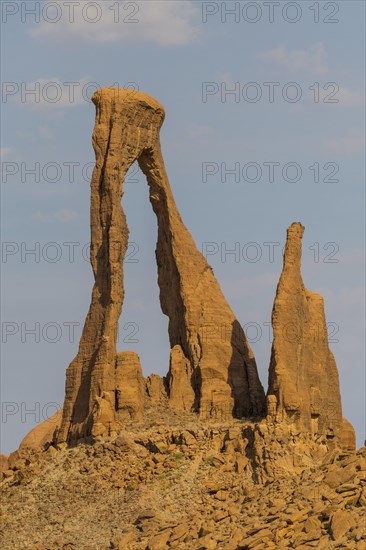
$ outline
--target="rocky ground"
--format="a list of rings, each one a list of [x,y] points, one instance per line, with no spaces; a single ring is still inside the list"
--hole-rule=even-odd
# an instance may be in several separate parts
[[[91,444],[84,442],[70,449],[64,444],[37,451],[21,450],[11,455],[7,470],[3,473],[1,506],[2,510],[1,540],[3,549],[151,549],[248,549],[295,548],[299,549],[324,548],[364,549],[366,545],[366,448],[353,452],[343,452],[326,441],[314,442],[284,426],[276,426],[265,420],[258,424],[234,421],[229,424],[208,424],[189,417],[183,418],[163,410],[160,422],[153,419],[143,425],[129,425],[123,433]]]

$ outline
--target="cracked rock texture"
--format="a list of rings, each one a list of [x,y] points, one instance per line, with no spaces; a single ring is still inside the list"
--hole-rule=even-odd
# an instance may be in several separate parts
[[[323,434],[331,438],[338,436],[343,438],[345,446],[355,449],[353,428],[348,421],[342,419],[342,410],[337,367],[332,353],[329,349],[323,299],[320,295],[305,289],[301,274],[301,257],[304,228],[300,223],[293,223],[287,231],[287,240],[284,256],[283,269],[278,286],[272,312],[272,323],[274,336],[269,371],[269,386],[267,400],[268,413],[276,416],[278,421],[292,422],[299,428],[315,435]]]
[[[91,262],[95,280],[90,307],[85,323],[77,355],[68,368],[62,424],[57,437],[58,442],[111,433],[121,428],[131,404],[123,403],[124,397],[128,401],[132,398],[121,384],[121,373],[124,368],[141,387],[136,368],[118,359],[116,349],[117,326],[124,298],[123,263],[128,244],[128,228],[121,202],[124,178],[131,165],[137,160],[147,178],[152,206],[158,221],[158,239],[156,253],[161,306],[164,313],[169,316],[169,337],[172,350],[167,384],[171,406],[181,410],[193,410],[199,413],[201,418],[222,418],[258,416],[264,412],[264,392],[258,376],[255,360],[245,335],[223,295],[211,268],[198,250],[177,209],[166,173],[160,146],[159,132],[165,116],[163,107],[154,99],[144,93],[116,88],[98,90],[92,97],[97,109],[93,139],[96,161],[91,183]],[[136,387],[133,414],[137,417],[142,414],[141,390]]]

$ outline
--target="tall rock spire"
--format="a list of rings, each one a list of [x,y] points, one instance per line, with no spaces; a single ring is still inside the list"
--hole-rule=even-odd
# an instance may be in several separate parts
[[[342,410],[337,367],[332,353],[329,349],[323,299],[320,295],[305,289],[301,274],[301,258],[304,227],[297,222],[291,225],[287,231],[287,239],[283,264],[283,269],[278,285],[272,313],[273,341],[269,372],[269,383],[267,399],[268,408],[271,415],[276,415],[277,420],[295,423],[299,428],[314,434],[322,434],[330,438],[338,436],[342,438],[347,431],[348,440],[352,439],[349,430],[350,424],[342,419]]]

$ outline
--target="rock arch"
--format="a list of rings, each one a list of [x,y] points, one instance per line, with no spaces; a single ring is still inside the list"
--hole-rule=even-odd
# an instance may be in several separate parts
[[[124,416],[120,414],[119,405],[122,396],[127,392],[122,389],[133,381],[133,393],[141,404],[143,387],[136,357],[116,351],[117,327],[124,299],[123,262],[128,244],[128,228],[121,202],[124,178],[131,165],[137,160],[147,179],[152,206],[158,221],[158,239],[156,252],[161,309],[169,318],[169,336],[171,348],[170,366],[167,378],[169,403],[174,409],[196,411],[202,419],[218,416],[220,420],[233,417],[261,416],[264,412],[264,391],[258,376],[255,359],[243,331],[226,301],[211,268],[197,248],[177,209],[167,176],[161,151],[159,134],[165,115],[163,106],[145,93],[115,88],[106,88],[97,91],[92,98],[97,110],[93,139],[96,161],[91,182],[91,262],[95,280],[89,311],[87,315],[77,355],[67,369],[65,398],[62,422],[57,441],[69,441],[91,435],[101,435],[122,426]]]

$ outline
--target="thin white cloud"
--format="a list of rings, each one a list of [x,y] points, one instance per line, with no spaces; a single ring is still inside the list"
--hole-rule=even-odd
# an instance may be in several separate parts
[[[365,150],[365,135],[363,131],[356,129],[354,129],[342,136],[328,138],[324,143],[325,147],[331,152],[342,155],[342,154],[349,155],[355,154]]]
[[[350,107],[356,107],[365,105],[365,93],[362,88],[340,87],[338,94],[339,96],[339,104],[343,106]]]
[[[337,82],[329,82],[322,85],[319,84],[318,89],[304,87],[303,101],[308,103],[314,103],[314,97],[317,97],[317,102],[321,104],[332,103],[336,103],[340,107],[365,107],[365,93],[363,89],[359,87],[355,87],[339,86]],[[235,81],[232,75],[226,71],[218,74],[217,84],[225,84],[227,90],[234,90],[243,85],[239,80]],[[304,112],[304,104],[300,101],[295,103],[288,103],[289,111],[295,113]],[[219,92],[217,92],[217,97],[220,97]],[[264,56],[267,52],[259,55]],[[321,68],[318,65],[318,70]],[[277,51],[279,49],[271,51]],[[269,93],[267,89],[265,90]]]
[[[45,126],[41,126],[38,128],[38,132],[41,138],[49,139],[53,137],[53,133],[51,129],[49,127]]]
[[[304,71],[316,75],[320,75],[326,73],[328,68],[327,67],[326,59],[327,55],[323,42],[316,42],[307,50],[292,50],[288,49],[284,46],[280,46],[274,49],[263,52],[258,54],[258,58],[268,62],[276,64],[285,68],[291,71],[298,72]]]
[[[363,107],[365,104],[365,99],[364,92],[361,88],[355,87],[347,87],[341,86],[336,82],[329,82],[322,86],[319,86],[318,91],[308,89],[307,98],[314,102],[314,96],[318,96],[318,100],[320,104],[335,103],[337,104],[339,108],[344,107]]]
[[[72,222],[78,219],[79,218],[79,214],[75,211],[68,209],[63,209],[54,213],[54,219],[59,222],[63,223],[67,223]]]
[[[365,304],[366,290],[364,286],[360,286],[358,287],[344,288],[340,290],[339,297],[340,305],[349,307],[351,306],[355,306],[359,308],[360,306]]]
[[[342,255],[343,261],[347,263],[347,265],[359,268],[361,266],[365,266],[365,262],[366,256],[365,249],[360,247],[361,248],[356,248],[349,250],[345,250]]]
[[[49,78],[39,78],[34,81],[17,83],[17,87],[15,91],[7,96],[10,102],[16,102],[18,105],[30,108],[34,110],[46,110],[53,114],[63,109],[75,107],[91,102],[91,97],[96,90],[100,87],[100,83],[92,82],[87,78],[82,78],[76,81],[63,81],[58,77],[54,76]]]
[[[71,187],[73,186],[65,185],[50,185],[38,185],[32,186],[31,191],[32,196],[36,198],[36,199],[41,198],[50,198],[48,197],[56,198],[63,197],[63,198],[72,196],[72,192]],[[35,216],[39,217],[37,212],[31,219],[38,219]]]
[[[193,125],[188,128],[187,129],[187,133],[189,137],[194,138],[198,138],[205,137],[209,136],[213,134],[213,129],[211,126],[203,125]]]
[[[127,3],[123,0],[93,2],[99,7],[86,9],[87,0],[79,0],[79,5],[75,7],[73,20],[63,2],[59,2],[61,19],[54,23],[44,21],[31,30],[31,36],[38,38],[48,38],[63,41],[75,38],[79,41],[107,44],[112,43],[153,43],[163,46],[170,46],[189,44],[195,39],[198,29],[194,22],[200,12],[192,0],[184,0],[166,1],[162,0],[146,1],[136,1]]]
[[[234,296],[237,297],[253,296],[253,293],[265,291],[269,289],[275,289],[279,279],[280,274],[276,273],[263,273],[262,275],[253,277],[243,277],[236,281],[231,282],[226,284],[227,293],[229,293]],[[281,247],[276,247],[277,254],[282,254],[279,249]],[[208,261],[211,259],[208,257]]]
[[[75,211],[68,209],[62,209],[52,213],[45,213],[38,211],[32,216],[32,219],[41,223],[50,223],[54,222],[65,223],[70,223],[75,221],[79,218],[79,214]]]
[[[0,155],[2,159],[4,159],[9,156],[12,152],[12,149],[8,147],[3,147],[5,148],[0,148]]]
[[[208,143],[215,134],[214,130],[211,126],[194,124],[186,129],[186,135],[189,141],[190,145],[195,147],[197,146],[202,147]]]
[[[218,81],[225,84],[227,89],[235,89],[236,82],[234,80],[231,74],[227,72],[222,72],[224,73],[219,73],[218,77]]]

